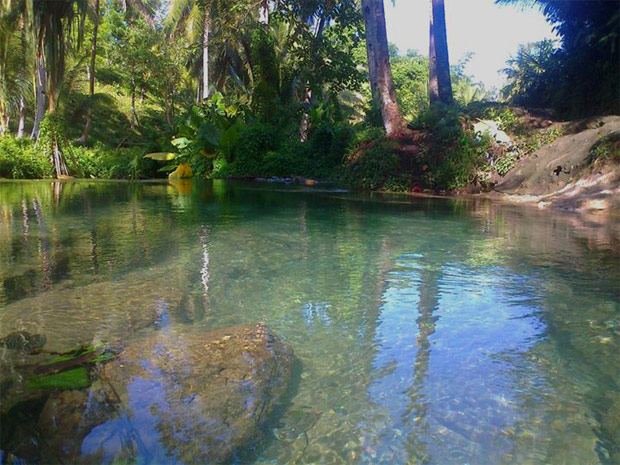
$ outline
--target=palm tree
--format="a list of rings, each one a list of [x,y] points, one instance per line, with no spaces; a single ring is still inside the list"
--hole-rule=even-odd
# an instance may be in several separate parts
[[[65,78],[67,49],[75,45],[80,46],[83,38],[83,28],[87,5],[86,0],[70,0],[56,1],[34,0],[34,30],[36,35],[37,63],[37,81],[40,89],[44,89],[47,99],[47,114],[50,120],[47,127],[48,135],[45,149],[49,152],[57,177],[69,174],[62,152],[60,130],[56,122],[56,112]],[[36,103],[40,108],[42,98]],[[78,39],[74,45],[74,37]]]
[[[367,51],[370,83],[374,102],[380,107],[385,130],[388,137],[401,137],[406,130],[406,124],[400,113],[393,82],[390,64],[383,0],[362,0],[362,6],[365,23]]]
[[[22,117],[25,110],[25,99],[30,87],[30,79],[32,40],[30,24],[32,3],[28,1],[24,2],[13,2],[9,0],[0,0],[0,134],[7,133],[10,115],[18,113],[20,117],[20,123],[18,133],[23,133],[23,121]]]
[[[205,99],[209,97],[209,44],[211,27],[211,23],[213,18],[212,11],[214,4],[214,0],[173,0],[171,4],[168,16],[165,22],[175,31],[183,31],[191,44],[200,43],[202,60],[201,63],[201,80],[202,86],[199,86],[199,96]]]
[[[444,0],[431,0],[430,35],[429,64],[429,94],[431,104],[440,101],[447,105],[453,104],[453,97],[450,73],[445,16]]]
[[[242,66],[242,74],[252,73],[249,69],[249,34],[243,33],[259,23],[269,28],[269,0],[173,0],[165,24],[172,29],[172,34],[183,33],[191,44],[197,44],[200,50],[200,56],[191,60],[190,65],[199,82],[197,97],[198,101],[208,98],[213,85],[219,83],[229,72],[233,81],[238,81],[241,76],[236,74],[238,64]],[[220,65],[218,69],[210,70],[210,65]]]

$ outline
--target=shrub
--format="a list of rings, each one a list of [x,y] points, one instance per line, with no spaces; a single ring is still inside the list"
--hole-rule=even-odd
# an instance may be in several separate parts
[[[232,150],[231,164],[230,168],[234,176],[255,176],[264,175],[263,158],[266,153],[278,149],[278,136],[274,127],[263,123],[252,123],[242,129],[237,142]]]
[[[391,178],[398,178],[400,171],[400,159],[398,155],[395,151],[395,143],[385,139],[375,142],[371,142],[369,146],[350,155],[343,178],[345,182],[355,188],[375,190],[383,187],[386,181]]]
[[[67,158],[67,163],[70,173],[77,177],[89,177],[107,179],[132,179],[162,177],[158,170],[159,166],[152,160],[144,158],[145,149],[138,147],[113,149],[102,145],[98,145],[92,148],[74,147]]]
[[[41,152],[35,150],[33,141],[26,139],[19,139],[8,136],[0,139],[0,177],[9,178],[26,178],[26,179],[51,177],[53,172],[50,160],[43,156]]]

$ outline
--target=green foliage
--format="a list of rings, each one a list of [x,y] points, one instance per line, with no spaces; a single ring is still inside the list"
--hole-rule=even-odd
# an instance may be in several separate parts
[[[344,176],[343,180],[353,187],[360,189],[375,190],[384,187],[388,179],[393,184],[395,179],[399,177],[400,171],[400,158],[395,152],[396,146],[394,142],[384,139],[377,141],[368,143],[366,147],[357,151],[350,156]]]
[[[101,144],[98,144],[93,148],[65,146],[65,151],[71,154],[66,159],[70,172],[79,177],[109,179],[128,179],[151,178],[159,176],[158,171],[159,166],[155,161],[143,159],[144,149],[139,147],[113,149]],[[48,178],[53,176],[53,170],[49,158],[43,154],[40,148],[35,149],[34,143],[28,139],[17,139],[10,137],[0,138],[0,177],[18,179]]]
[[[375,129],[363,129],[353,138],[354,148],[345,165],[344,180],[353,187],[364,189],[379,189],[393,191],[406,191],[428,189],[443,191],[458,190],[471,185],[484,165],[486,151],[490,143],[487,139],[478,140],[471,131],[468,117],[460,112],[458,108],[439,104],[422,112],[416,121],[411,124],[414,128],[425,130],[428,136],[418,152],[412,153],[399,147],[398,143],[384,139]]]
[[[620,163],[620,136],[617,134],[612,134],[601,139],[591,148],[589,160],[592,165],[599,160],[606,162]]]
[[[533,152],[544,146],[549,144],[555,140],[563,134],[562,130],[556,127],[551,127],[546,130],[537,132],[531,137],[526,137],[523,141],[519,143],[519,150],[523,156]]]
[[[40,151],[35,150],[33,141],[26,139],[18,139],[8,136],[0,138],[0,177],[5,178],[44,178],[51,177],[53,172],[49,159],[43,156]]]
[[[430,132],[434,140],[443,145],[448,145],[459,141],[463,135],[463,130],[461,120],[462,116],[459,109],[455,107],[445,105],[439,102],[437,104],[421,113],[417,120],[413,122],[410,126],[415,129],[423,129]]]
[[[153,178],[161,176],[158,172],[160,166],[157,162],[144,158],[144,149],[140,147],[113,149],[101,144],[97,144],[93,148],[73,147],[71,157],[66,160],[71,172],[86,178],[117,179],[127,179],[131,180],[145,178]]]
[[[428,77],[429,69],[428,58],[410,52],[406,57],[397,56],[391,59],[393,79],[399,105],[402,113],[406,120],[413,120],[419,116],[422,112],[428,108]]]
[[[499,106],[495,105],[484,109],[482,114],[482,118],[497,121],[500,123],[500,128],[504,131],[519,136],[526,135],[527,129],[523,121],[510,107],[504,106]]]
[[[558,91],[551,93],[549,92],[552,85],[557,83],[559,67],[558,57],[554,43],[550,39],[524,45],[520,45],[516,55],[508,60],[508,66],[504,71],[509,83],[502,89],[502,95],[512,103],[518,105],[534,107],[551,106],[553,103],[551,99],[556,97]]]
[[[63,119],[59,115],[47,113],[43,120],[42,119],[38,140],[37,138],[36,146],[37,150],[40,150],[43,156],[49,159],[53,156],[54,144],[58,144],[61,148],[68,144],[68,142],[65,136],[66,132],[66,127]]]
[[[243,178],[250,177],[287,177],[300,176],[309,178],[332,179],[338,176],[343,164],[343,159],[354,138],[354,129],[346,123],[331,124],[326,121],[310,132],[309,139],[306,143],[299,142],[293,135],[286,137],[274,126],[255,121],[246,125],[241,131],[237,143],[233,146],[231,158],[221,156],[214,161],[212,177],[216,178],[235,177]]]
[[[620,71],[620,35],[617,25],[620,18],[620,10],[615,2],[585,0],[578,2],[570,2],[555,0],[537,0],[533,3],[539,5],[561,38],[562,46],[557,48],[549,40],[522,46],[517,53],[508,63],[509,67],[505,71],[510,83],[503,90],[503,95],[513,103],[531,107],[551,108],[563,117],[578,117],[601,113],[617,113],[620,99],[620,87],[617,82]]]
[[[247,125],[240,131],[237,143],[233,147],[231,151],[231,156],[228,160],[230,164],[228,169],[231,170],[229,176],[242,177],[262,176],[268,174],[263,165],[263,158],[266,154],[279,148],[279,140],[277,129],[270,125],[260,122],[256,122]],[[213,172],[214,177],[221,177],[221,173]]]
[[[461,136],[457,143],[449,147],[438,147],[432,160],[428,160],[430,166],[426,180],[429,185],[438,190],[456,190],[464,188],[472,184],[476,179],[478,170],[483,167],[485,154],[488,147],[488,140],[483,140],[477,141],[470,133],[462,132]]]
[[[552,50],[550,44],[543,42],[527,45],[510,61],[508,74],[510,81],[507,96],[514,102],[521,102],[526,106],[548,107],[567,117],[587,116],[603,112],[617,114],[620,100],[620,87],[617,82],[620,71],[620,30],[618,26],[620,11],[617,2],[592,0],[571,1],[557,0],[534,0],[530,2],[538,6],[561,38],[562,47]],[[524,0],[495,0],[499,3],[515,3]]]
[[[494,166],[495,171],[501,176],[505,176],[515,165],[519,158],[519,153],[516,151],[512,151],[505,154],[497,160]]]

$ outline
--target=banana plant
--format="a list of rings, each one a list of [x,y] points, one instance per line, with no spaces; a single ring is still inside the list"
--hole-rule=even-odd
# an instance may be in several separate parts
[[[177,126],[175,135],[170,142],[175,149],[174,151],[150,153],[145,155],[145,158],[169,162],[161,171],[169,171],[182,164],[190,164],[198,158],[214,159],[218,154],[229,157],[232,150],[239,137],[240,132],[245,120],[245,110],[236,104],[228,104],[222,94],[215,94],[204,106],[193,106]]]

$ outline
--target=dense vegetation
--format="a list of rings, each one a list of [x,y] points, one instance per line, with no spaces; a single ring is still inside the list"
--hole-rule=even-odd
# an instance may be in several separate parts
[[[545,108],[564,118],[617,112],[619,49],[617,4],[603,1],[568,2],[545,0],[534,1],[555,26],[563,42],[559,45],[549,42],[524,45],[505,70],[510,83],[502,90],[503,104],[463,72],[465,61],[449,67],[443,0],[433,0],[430,57],[411,51],[401,54],[387,43],[382,0],[337,0],[291,0],[275,2],[264,0],[147,0],[69,0],[58,2],[0,0],[0,177],[19,178],[66,176],[129,179],[189,175],[204,177],[297,177],[339,180],[360,188],[397,190],[458,189],[479,181],[491,170],[501,175],[514,161],[515,154],[494,154],[488,140],[473,132],[473,122],[480,117],[494,118],[513,134],[518,119],[506,104]]]

